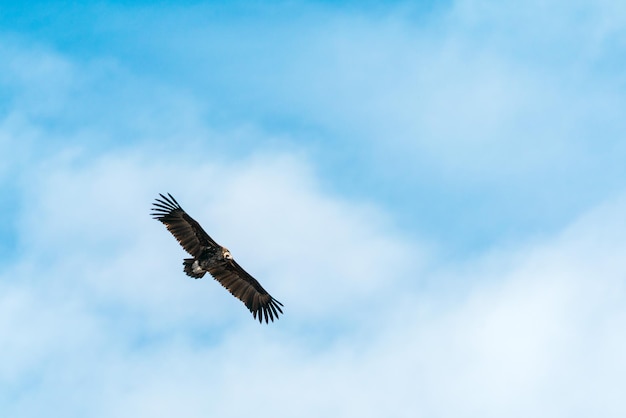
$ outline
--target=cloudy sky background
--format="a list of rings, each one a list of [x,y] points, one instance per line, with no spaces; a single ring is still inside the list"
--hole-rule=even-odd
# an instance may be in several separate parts
[[[177,417],[296,417],[622,417],[626,412],[626,77],[626,6],[620,1],[500,1],[461,0],[412,2],[166,2],[128,1],[3,3],[0,7],[0,313],[0,412],[10,417]],[[169,192],[283,304],[285,314],[276,323],[260,326],[240,303],[210,279],[192,281],[181,272],[184,253],[163,226],[148,217],[151,202],[159,192]]]

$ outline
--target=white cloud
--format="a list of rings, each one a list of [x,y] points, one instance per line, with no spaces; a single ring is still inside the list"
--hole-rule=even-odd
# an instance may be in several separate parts
[[[384,216],[374,210],[324,194],[302,157],[264,155],[245,161],[188,165],[183,155],[171,155],[168,161],[144,159],[147,152],[115,153],[78,165],[61,159],[39,171],[40,183],[27,178],[29,210],[20,225],[21,251],[14,268],[4,271],[1,334],[17,336],[2,348],[4,385],[12,390],[3,403],[16,416],[36,416],[54,404],[66,415],[141,416],[275,414],[307,416],[379,416],[384,413],[399,416],[585,416],[590,409],[610,418],[624,412],[624,404],[614,390],[626,368],[621,358],[626,342],[620,335],[626,320],[623,252],[626,248],[623,200],[607,203],[552,239],[494,253],[462,265],[438,266],[415,261],[428,255],[405,239],[386,232]],[[181,203],[285,304],[285,315],[271,326],[259,326],[236,300],[211,280],[194,281],[184,277],[179,264],[184,254],[163,227],[146,214],[154,193],[164,188],[175,193]],[[71,400],[57,400],[64,393],[75,393]]]

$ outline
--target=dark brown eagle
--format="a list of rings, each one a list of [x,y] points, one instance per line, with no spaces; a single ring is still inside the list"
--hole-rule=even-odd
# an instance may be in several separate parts
[[[186,274],[197,279],[203,277],[207,271],[234,296],[241,300],[252,313],[254,318],[258,318],[259,322],[278,319],[282,304],[271,296],[264,288],[233,259],[229,250],[216,243],[203,229],[199,224],[185,212],[174,198],[168,192],[168,197],[160,194],[161,199],[157,198],[152,209],[152,216],[164,224],[182,246],[193,258],[184,259],[183,265]]]

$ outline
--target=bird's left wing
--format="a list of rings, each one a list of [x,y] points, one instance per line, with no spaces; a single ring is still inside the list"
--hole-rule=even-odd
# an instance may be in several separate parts
[[[209,273],[234,296],[242,301],[252,313],[254,318],[258,318],[259,322],[262,322],[264,318],[266,323],[270,320],[278,319],[279,313],[283,313],[280,307],[283,306],[280,302],[272,297],[261,285],[261,284],[248,273],[237,263],[233,259],[225,260],[209,268]]]

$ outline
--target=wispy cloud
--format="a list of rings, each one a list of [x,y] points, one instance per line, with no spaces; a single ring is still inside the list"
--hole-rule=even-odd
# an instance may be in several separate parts
[[[118,10],[112,13],[118,29],[132,42],[110,44],[130,72],[149,71],[151,77],[165,85],[184,89],[199,107],[199,115],[212,125],[239,131],[244,126],[272,133],[270,142],[252,134],[237,142],[235,154],[244,149],[290,144],[295,139],[318,152],[318,162],[328,168],[330,180],[341,192],[388,202],[399,217],[419,234],[430,234],[464,250],[496,240],[525,239],[524,232],[556,231],[598,201],[623,189],[624,168],[620,158],[626,151],[620,138],[625,127],[621,47],[619,43],[619,9],[606,3],[546,6],[536,1],[519,5],[466,1],[435,7],[427,13],[398,4],[371,12],[365,9],[324,6],[286,7],[284,15],[252,8],[243,15],[206,6],[170,10],[140,9],[134,14]],[[145,19],[141,32],[128,23],[138,15]]]

